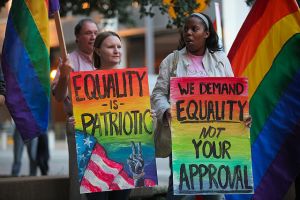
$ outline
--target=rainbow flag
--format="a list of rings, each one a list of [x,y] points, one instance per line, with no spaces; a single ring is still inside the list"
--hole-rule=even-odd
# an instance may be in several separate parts
[[[49,40],[48,13],[59,10],[59,5],[58,1],[24,0],[13,0],[8,19],[2,53],[2,62],[3,72],[6,83],[7,90],[6,99],[6,104],[15,123],[17,128],[21,134],[24,141],[27,141],[37,136],[46,132],[48,124],[49,107],[50,97],[50,79]]]
[[[300,13],[296,1],[292,0],[257,0],[245,21],[230,51],[228,56],[231,62],[236,76],[244,77],[248,77],[249,84],[250,113],[253,118],[253,123],[251,129],[251,140],[254,186],[255,191],[254,195],[232,196],[228,195],[226,199],[259,199],[263,200],[272,199],[282,199],[297,175],[300,171],[300,86],[299,82],[300,78]]]

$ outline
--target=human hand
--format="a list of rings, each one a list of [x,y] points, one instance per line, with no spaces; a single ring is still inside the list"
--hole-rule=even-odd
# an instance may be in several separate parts
[[[5,102],[5,96],[4,95],[0,95],[0,106],[3,106]]]
[[[75,128],[75,123],[76,125],[74,116],[72,116],[67,119],[67,123],[68,123],[70,127]]]
[[[250,114],[249,116],[245,117],[244,123],[247,128],[251,128],[252,122],[252,118]]]
[[[137,148],[136,147],[134,142],[132,140],[131,142],[132,152],[127,160],[127,163],[132,174],[133,174],[133,178],[135,181],[135,186],[143,186],[144,184],[144,178],[143,180],[144,174],[144,162],[142,153],[141,142],[138,143]]]
[[[156,114],[155,110],[151,109],[150,111],[150,115],[152,118],[156,118]]]
[[[59,66],[60,76],[63,77],[69,77],[70,72],[73,70],[73,69],[68,58],[68,57],[64,60],[60,60]]]

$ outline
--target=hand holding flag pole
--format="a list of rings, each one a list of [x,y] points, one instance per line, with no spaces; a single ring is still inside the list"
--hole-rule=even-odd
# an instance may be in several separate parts
[[[61,53],[62,63],[59,64],[60,76],[64,81],[63,85],[67,84],[69,85],[67,86],[69,91],[71,91],[71,87],[69,82],[69,75],[72,70],[72,66],[70,64],[67,53],[65,42],[62,29],[61,21],[59,11],[58,9],[57,11],[55,11],[53,15],[54,15],[55,22],[60,49]],[[58,92],[61,93],[66,93],[64,92]],[[65,88],[65,87],[66,86],[62,87]],[[71,101],[71,96],[70,99]],[[64,88],[63,90],[65,90]]]
[[[71,71],[72,71],[72,67],[69,62],[68,59],[67,52],[66,48],[65,41],[63,34],[61,22],[59,11],[58,9],[55,13],[54,11],[54,16],[57,33],[58,38],[59,42],[60,51],[61,51],[62,64],[60,65],[60,69],[61,75],[66,76],[68,76]]]

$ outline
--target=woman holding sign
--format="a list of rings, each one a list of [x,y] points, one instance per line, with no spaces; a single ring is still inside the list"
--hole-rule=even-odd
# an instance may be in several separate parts
[[[116,69],[120,63],[121,59],[121,46],[122,48],[121,41],[119,35],[113,32],[107,31],[109,32],[103,32],[99,34],[95,37],[93,41],[94,47],[94,51],[92,52],[93,56],[93,65],[90,70],[101,70]],[[124,200],[129,198],[130,190],[122,190],[118,191],[95,193],[87,193],[86,196],[88,200],[93,200],[102,199],[100,200],[117,199]],[[75,136],[74,129],[75,121],[71,111],[72,111],[72,105],[69,103],[67,108],[69,116],[67,123],[68,130],[68,134],[71,134],[72,140],[73,141],[71,145],[69,145],[69,149],[73,149],[72,151],[70,150],[70,157],[76,157],[76,155],[71,155],[72,154],[76,154],[75,150],[75,142],[74,140]],[[66,93],[67,89],[67,85],[64,85],[64,88],[55,89],[55,85],[53,90],[55,95],[61,96]],[[70,69],[75,69],[70,66],[68,59],[61,65],[64,66],[59,68],[67,68],[65,76],[69,77]],[[70,161],[70,165],[77,166],[76,162],[73,158],[73,161]],[[87,71],[80,68],[76,71]],[[81,163],[78,164],[79,170],[81,170]],[[77,182],[77,174],[75,174],[76,180]],[[82,192],[88,192],[87,190]],[[89,44],[91,43],[89,39]],[[70,178],[73,180],[75,178]],[[59,93],[59,91],[63,91]],[[79,184],[78,187],[79,190]]]
[[[121,40],[118,34],[114,32],[108,31],[107,32],[103,32],[97,35],[94,45],[93,59],[94,65],[97,69],[102,70],[117,69],[121,61],[121,49],[122,47]],[[130,190],[119,190],[117,191],[106,192],[96,193],[88,193],[87,196],[89,200],[96,200],[101,199],[108,200],[119,199],[124,200],[129,198]]]
[[[183,196],[174,196],[173,193],[172,166],[172,160],[170,144],[162,144],[165,142],[159,141],[159,138],[165,137],[158,134],[170,134],[170,129],[168,128],[171,117],[169,98],[170,96],[170,77],[234,77],[229,60],[218,43],[219,39],[217,34],[210,19],[207,15],[200,13],[193,13],[186,19],[179,44],[178,50],[170,54],[161,62],[160,67],[159,75],[154,89],[151,98],[152,109],[155,109],[157,120],[157,127],[155,131],[157,157],[166,157],[170,155],[170,162],[171,174],[169,178],[169,183],[167,199],[181,199]],[[223,199],[224,195],[208,195],[202,197],[205,199]]]

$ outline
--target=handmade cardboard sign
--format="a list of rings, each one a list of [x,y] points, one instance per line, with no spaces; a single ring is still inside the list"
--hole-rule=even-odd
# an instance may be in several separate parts
[[[78,168],[78,176],[80,184],[80,193],[86,193],[128,189],[138,187],[149,187],[157,184],[155,153],[153,138],[152,121],[150,114],[150,104],[147,72],[145,68],[141,68],[135,69],[131,68],[129,69],[107,70],[100,70],[84,72],[71,72],[71,80],[72,102],[75,121],[75,133]]]
[[[205,194],[228,193],[253,193],[253,184],[249,129],[244,124],[245,117],[249,116],[248,103],[248,87],[246,78],[172,78],[170,85],[171,116],[172,148],[173,180],[174,194]]]

